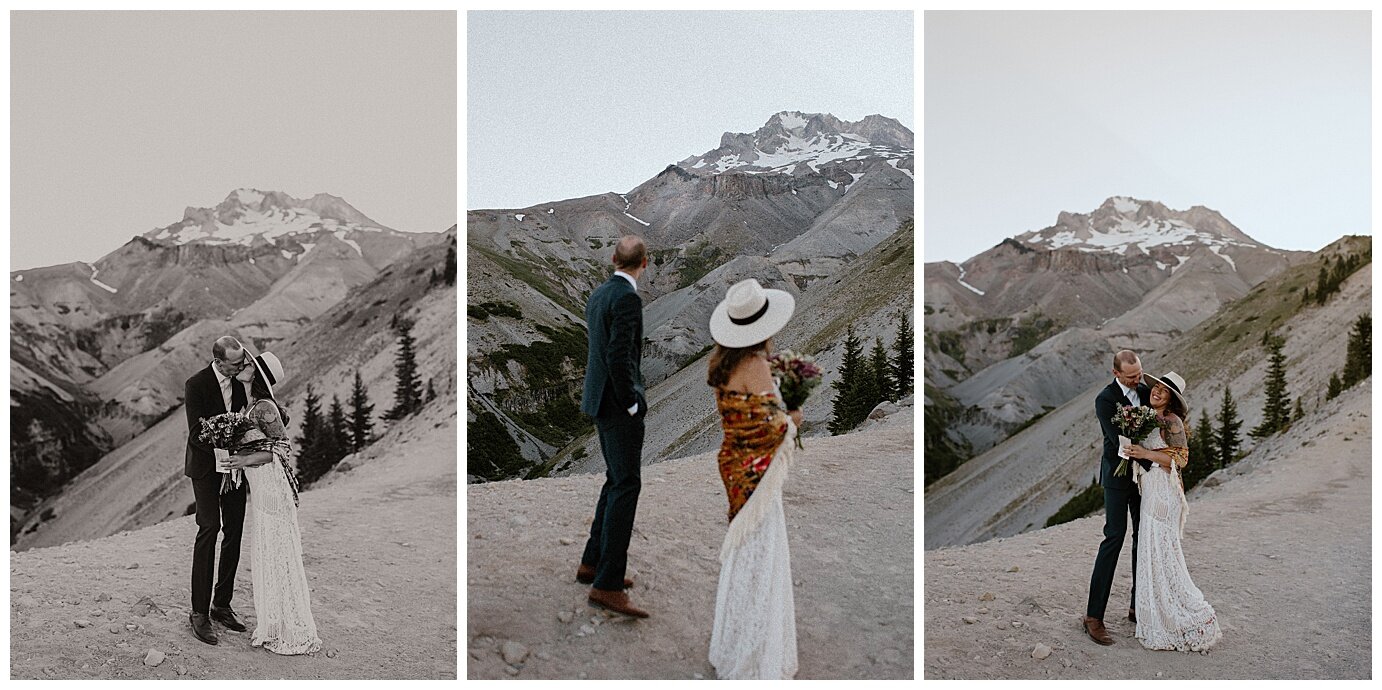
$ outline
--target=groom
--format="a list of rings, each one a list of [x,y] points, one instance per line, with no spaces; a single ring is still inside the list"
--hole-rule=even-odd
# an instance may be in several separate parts
[[[1101,461],[1101,483],[1104,493],[1105,518],[1104,537],[1100,545],[1091,578],[1086,615],[1083,620],[1084,631],[1098,644],[1109,645],[1115,643],[1107,631],[1103,621],[1116,566],[1126,534],[1129,513],[1132,521],[1132,551],[1133,585],[1130,597],[1129,619],[1135,622],[1135,601],[1137,550],[1140,504],[1140,494],[1132,479],[1131,469],[1122,477],[1112,475],[1121,460],[1118,454],[1118,431],[1112,421],[1119,405],[1145,406],[1149,403],[1150,387],[1142,382],[1142,368],[1138,356],[1130,350],[1121,350],[1114,355],[1112,373],[1115,379],[1096,396],[1095,410],[1103,435],[1103,447]],[[1148,468],[1150,463],[1138,459]]]
[[[642,328],[642,299],[636,294],[637,282],[648,265],[644,240],[631,234],[620,239],[613,257],[615,273],[591,294],[585,312],[588,328],[588,358],[580,411],[594,417],[607,472],[576,578],[579,582],[593,585],[587,598],[594,605],[638,618],[647,618],[649,613],[633,606],[625,589],[633,585],[625,576],[627,556],[641,485],[641,454],[644,435],[644,418],[648,409],[641,372]]]
[[[250,355],[233,336],[222,336],[212,344],[212,362],[185,382],[185,405],[188,424],[188,436],[185,459],[185,475],[191,479],[194,493],[197,533],[194,547],[191,580],[192,605],[189,619],[194,636],[207,644],[216,645],[218,641],[209,620],[216,620],[232,631],[243,632],[247,629],[230,606],[239,558],[246,504],[246,485],[221,494],[222,474],[215,471],[217,454],[227,454],[225,450],[215,449],[199,440],[200,419],[243,409],[247,403],[248,380],[252,381],[253,371]],[[220,566],[213,599],[212,573],[215,568],[215,548],[218,529],[222,534]]]

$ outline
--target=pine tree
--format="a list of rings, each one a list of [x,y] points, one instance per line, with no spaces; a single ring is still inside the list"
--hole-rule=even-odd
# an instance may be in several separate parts
[[[1236,404],[1232,398],[1231,389],[1225,387],[1221,406],[1218,418],[1218,428],[1216,432],[1217,445],[1216,456],[1220,468],[1236,461],[1238,450],[1241,444],[1239,431],[1243,422],[1239,419]]]
[[[1328,388],[1326,396],[1326,400],[1331,400],[1337,397],[1343,390],[1343,386],[1337,374],[1338,373],[1333,373],[1328,383]]]
[[[1328,295],[1328,273],[1325,264],[1322,262],[1317,276],[1315,296],[1317,304],[1324,304]]]
[[[1370,376],[1371,324],[1371,314],[1363,313],[1355,322],[1347,346],[1346,360],[1342,374],[1341,383],[1343,388],[1348,388]]]
[[[1256,438],[1262,438],[1280,432],[1288,426],[1291,418],[1291,401],[1286,388],[1286,360],[1282,350],[1284,343],[1284,338],[1272,336],[1267,343],[1269,350],[1269,367],[1264,388],[1265,398],[1262,423],[1250,431],[1250,435]]]
[[[1302,305],[1305,305],[1309,303],[1311,299],[1311,295],[1310,290],[1308,286],[1306,286],[1303,291]]]
[[[457,272],[457,263],[456,240],[453,236],[447,252],[443,276],[444,282],[449,286],[455,285]]]
[[[1301,397],[1296,398],[1292,417],[1292,421],[1300,420],[1304,415],[1304,411],[1302,406]]]
[[[884,401],[895,401],[899,398],[896,394],[896,386],[891,376],[890,365],[887,353],[880,339],[876,337],[874,346],[871,353],[871,366],[874,382],[872,387],[876,392],[876,397],[869,406],[871,412],[874,406]]]
[[[413,323],[407,319],[401,319],[398,325],[397,331],[399,338],[399,351],[395,361],[396,386],[394,406],[384,415],[386,419],[397,420],[412,414],[420,407],[422,393],[418,376],[415,358],[415,341],[411,334]]]
[[[372,442],[372,430],[373,422],[371,416],[374,407],[369,401],[367,392],[363,384],[361,374],[357,368],[350,400],[351,408],[349,426],[352,450],[357,452]]]
[[[320,406],[320,399],[309,383],[305,393],[303,419],[301,430],[303,434],[296,439],[298,448],[297,469],[298,480],[303,484],[309,484],[324,474],[328,466],[324,438],[328,430],[325,426]]]
[[[860,344],[850,324],[847,328],[844,355],[839,369],[840,378],[831,384],[836,390],[832,408],[832,418],[827,428],[836,436],[850,429],[858,422],[853,419],[857,415],[859,379],[863,376]]]
[[[892,377],[896,387],[896,395],[898,399],[912,392],[913,388],[914,344],[914,335],[908,316],[905,311],[899,311],[900,320],[897,335],[894,342],[894,358],[892,364]]]
[[[431,268],[429,274],[429,279],[428,283],[429,287],[435,286],[439,282],[439,277],[437,273],[435,268]]]
[[[433,379],[428,378],[425,396],[425,401],[430,402],[436,398],[436,393],[434,388]]]
[[[1184,487],[1187,491],[1217,469],[1218,464],[1215,455],[1215,447],[1214,434],[1208,414],[1202,411],[1199,423],[1191,433],[1188,440],[1190,452],[1188,463],[1182,473]]]
[[[338,395],[333,395],[332,405],[327,416],[334,448],[333,459],[333,465],[352,452],[352,442],[349,429],[349,422]]]

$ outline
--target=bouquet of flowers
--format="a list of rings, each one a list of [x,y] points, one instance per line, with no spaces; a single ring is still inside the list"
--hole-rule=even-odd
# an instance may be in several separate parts
[[[199,440],[215,448],[228,449],[233,451],[235,445],[254,425],[245,412],[228,412],[207,418],[200,418],[201,429],[198,435]]]
[[[1140,407],[1119,404],[1116,413],[1111,421],[1121,434],[1129,439],[1133,444],[1140,444],[1151,432],[1159,427],[1155,410],[1149,407]],[[1120,451],[1119,455],[1123,459],[1114,471],[1114,476],[1123,476],[1127,474],[1129,469],[1129,458]]]
[[[779,380],[779,388],[784,402],[789,410],[800,409],[813,389],[821,383],[822,371],[811,356],[796,353],[791,350],[783,350],[773,355],[769,360],[772,371]],[[799,429],[794,440],[797,448],[802,448]]]

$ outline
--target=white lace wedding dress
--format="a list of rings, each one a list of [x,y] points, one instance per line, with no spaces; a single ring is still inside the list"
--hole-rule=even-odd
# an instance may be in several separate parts
[[[251,642],[253,646],[262,646],[275,653],[287,655],[305,654],[320,651],[321,643],[310,608],[310,595],[302,557],[301,538],[293,492],[280,459],[277,455],[272,462],[243,470],[249,486],[251,561],[253,594],[256,623]],[[258,426],[271,438],[286,438],[276,407],[270,401],[258,401],[250,411]]]
[[[782,489],[793,458],[795,424],[788,418],[786,433],[758,485],[731,522],[723,542],[720,557],[721,564],[709,658],[720,679],[791,679],[798,669],[794,602],[787,529],[782,504]]]
[[[1139,485],[1141,501],[1136,580],[1136,636],[1146,648],[1157,650],[1201,651],[1210,648],[1221,638],[1221,632],[1214,610],[1190,578],[1181,546],[1184,524],[1189,512],[1175,463],[1169,473],[1154,463],[1150,470],[1143,471],[1139,463],[1133,462],[1135,480]],[[1166,449],[1167,445],[1160,432],[1153,432],[1142,445],[1153,450]]]

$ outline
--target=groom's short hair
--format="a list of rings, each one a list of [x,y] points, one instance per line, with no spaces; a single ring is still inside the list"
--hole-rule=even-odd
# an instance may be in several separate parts
[[[1114,354],[1113,363],[1114,370],[1121,372],[1123,369],[1121,365],[1139,363],[1139,358],[1137,354],[1130,350],[1122,350]]]
[[[620,269],[638,269],[646,258],[646,246],[642,238],[636,235],[627,235],[618,242],[614,256],[614,265]]]
[[[218,360],[225,361],[227,352],[243,348],[239,340],[231,336],[228,335],[217,338],[212,345],[212,353],[214,358]]]

